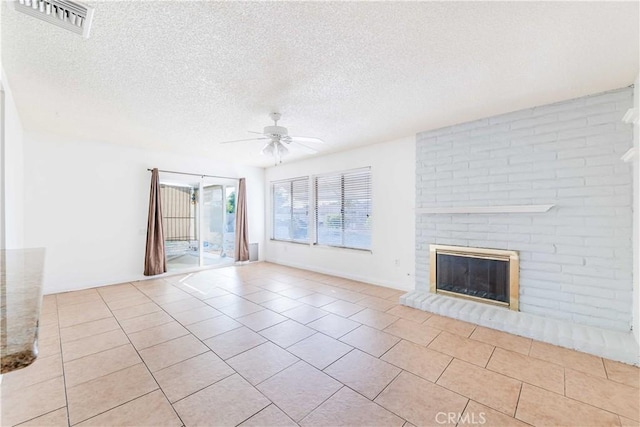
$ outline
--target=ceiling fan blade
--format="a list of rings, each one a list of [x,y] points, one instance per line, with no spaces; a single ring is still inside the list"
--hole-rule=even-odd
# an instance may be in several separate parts
[[[317,154],[318,152],[319,151],[315,149],[300,142],[296,141],[292,141],[295,146],[296,147],[300,149],[300,151],[303,151],[310,154]]]
[[[264,137],[262,138],[255,138],[245,139],[226,141],[220,142],[220,144],[225,144],[238,142],[249,141],[253,141],[270,139],[271,138]]]
[[[296,136],[290,136],[293,140],[297,142],[297,141],[315,143],[325,143],[322,139],[314,137]]]
[[[263,132],[251,131],[247,131],[250,133],[264,135],[264,134]]]

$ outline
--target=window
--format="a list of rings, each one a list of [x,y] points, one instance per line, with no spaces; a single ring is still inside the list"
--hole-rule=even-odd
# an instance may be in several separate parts
[[[274,240],[280,240],[309,243],[308,225],[309,221],[309,177],[300,178],[272,183],[272,196],[273,228],[272,236]]]
[[[359,249],[371,249],[371,215],[372,211],[371,182],[371,168],[367,168],[341,173],[314,177],[315,195],[315,208],[316,244]]]

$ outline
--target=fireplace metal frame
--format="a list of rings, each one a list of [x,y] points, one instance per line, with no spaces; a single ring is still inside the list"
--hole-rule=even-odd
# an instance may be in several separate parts
[[[519,256],[517,251],[482,248],[441,245],[429,245],[430,261],[430,292],[435,293],[462,298],[505,307],[515,311],[519,311]],[[502,302],[443,290],[436,289],[436,257],[438,253],[443,254],[467,257],[505,261],[509,262],[509,303]]]

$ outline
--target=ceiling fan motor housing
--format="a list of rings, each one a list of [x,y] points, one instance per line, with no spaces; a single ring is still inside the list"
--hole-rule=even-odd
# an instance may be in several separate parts
[[[277,126],[275,125],[273,126],[268,126],[264,127],[263,133],[266,135],[284,136],[288,135],[288,133],[287,128],[281,126]]]

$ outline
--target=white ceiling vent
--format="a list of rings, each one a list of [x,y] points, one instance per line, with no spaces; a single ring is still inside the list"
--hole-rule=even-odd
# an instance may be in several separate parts
[[[75,2],[64,0],[17,0],[13,2],[16,10],[58,26],[88,38],[92,21],[94,9]]]

